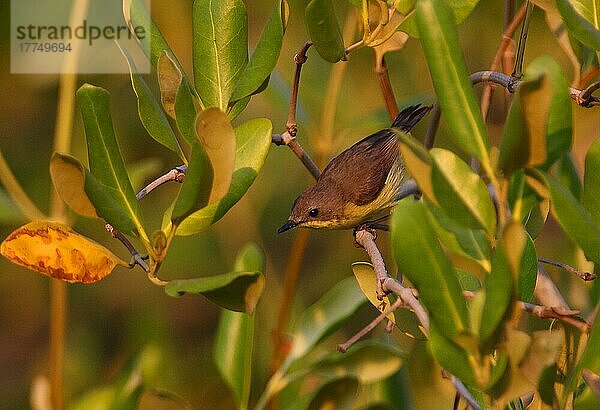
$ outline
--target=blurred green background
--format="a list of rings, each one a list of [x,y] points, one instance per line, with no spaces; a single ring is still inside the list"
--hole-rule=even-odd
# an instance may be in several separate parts
[[[132,271],[119,268],[109,277],[94,285],[68,285],[68,318],[65,372],[65,394],[68,401],[97,386],[109,383],[122,371],[127,361],[146,347],[160,356],[148,385],[175,391],[199,408],[234,408],[234,404],[212,361],[212,348],[219,309],[201,297],[170,298],[159,288],[151,284],[139,269]],[[259,244],[267,255],[267,286],[257,310],[255,389],[262,391],[272,350],[271,333],[275,325],[283,275],[295,232],[279,235],[275,231],[286,218],[294,198],[312,182],[309,174],[287,148],[272,146],[264,168],[247,195],[219,222],[206,232],[192,237],[177,238],[160,274],[167,279],[227,273],[239,248],[251,240]],[[0,50],[0,148],[25,190],[42,210],[47,211],[51,185],[48,170],[55,121],[58,77],[50,75],[14,75],[10,73],[9,27],[9,1],[0,2],[1,29]],[[48,370],[49,279],[0,259],[0,408],[27,408],[32,379]],[[352,54],[347,65],[335,118],[334,139],[320,139],[325,90],[331,67],[312,50],[302,73],[299,118],[299,140],[322,164],[364,135],[388,125],[389,120],[373,69],[371,50],[363,49]],[[107,88],[111,93],[111,107],[119,144],[128,165],[150,160],[152,176],[178,165],[177,159],[149,137],[139,121],[135,97],[127,75],[82,75],[80,80]],[[350,231],[313,232],[303,262],[294,302],[295,314],[311,303],[340,279],[351,275],[350,263],[368,258],[354,246]],[[289,22],[280,58],[267,91],[255,97],[235,124],[254,117],[271,118],[275,132],[284,132],[293,67],[293,56],[308,37],[303,20],[304,2],[291,1]],[[494,56],[502,33],[503,2],[481,2],[459,29],[465,58],[470,71],[486,69]],[[433,101],[432,86],[419,41],[411,38],[404,49],[387,56],[389,72],[399,106]],[[187,71],[191,73],[191,0],[152,0],[152,15]],[[525,63],[544,53],[558,59],[568,79],[572,78],[570,65],[545,24],[543,12],[535,10],[529,36]],[[583,151],[600,132],[600,111],[573,106],[576,162],[581,171]],[[576,261],[577,253],[555,224],[551,222],[537,242],[567,263]],[[141,201],[148,227],[158,228],[163,211],[179,186],[167,186]],[[250,44],[255,44],[270,12],[272,1],[247,1]],[[127,259],[125,250],[105,232],[101,221],[79,219],[74,227]],[[491,136],[498,139],[505,113],[502,92],[496,92],[489,123]],[[13,210],[0,208],[0,235],[2,239],[23,222]],[[81,120],[76,112],[72,155],[86,159]],[[357,21],[347,1],[333,1],[341,24]],[[569,288],[567,295],[577,309],[582,284],[558,283]],[[375,311],[366,308],[354,322],[357,328],[369,321]],[[386,234],[378,241],[393,271]],[[426,125],[420,124],[414,134],[421,138]],[[145,181],[134,181],[134,189],[139,189]],[[439,143],[444,144],[442,125]],[[344,340],[344,333],[333,337]],[[146,78],[155,85],[154,76]]]

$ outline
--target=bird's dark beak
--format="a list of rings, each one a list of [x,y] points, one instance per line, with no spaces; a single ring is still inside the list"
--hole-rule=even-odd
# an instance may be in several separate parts
[[[278,233],[282,233],[293,228],[297,226],[297,223],[290,220],[289,220],[277,230]]]

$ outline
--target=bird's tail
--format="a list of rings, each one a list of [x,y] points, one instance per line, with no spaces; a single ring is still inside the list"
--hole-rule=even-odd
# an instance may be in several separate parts
[[[419,105],[410,106],[404,109],[400,112],[392,123],[391,127],[399,129],[404,132],[408,132],[429,112],[432,108],[432,106],[425,106],[421,107],[420,103]]]

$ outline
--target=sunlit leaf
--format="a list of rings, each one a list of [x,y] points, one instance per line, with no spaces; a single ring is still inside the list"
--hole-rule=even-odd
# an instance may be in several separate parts
[[[424,204],[412,201],[401,201],[394,211],[392,218],[392,239],[395,258],[399,269],[410,279],[419,292],[420,300],[428,310],[431,321],[436,323],[439,330],[450,339],[468,331],[469,327],[467,309],[458,280],[450,263],[437,240],[434,232],[428,222],[427,211]]]
[[[359,380],[361,384],[369,384],[387,378],[398,371],[407,355],[407,354],[394,345],[386,344],[372,340],[368,340],[354,345],[351,350],[345,353],[335,352],[326,356],[313,365],[314,370],[327,376],[345,377],[352,376]]]
[[[199,142],[192,143],[192,150],[189,165],[187,169],[185,179],[175,203],[171,218],[175,225],[192,213],[204,207],[208,204],[210,194],[213,183],[213,169],[203,147]]]
[[[433,160],[432,183],[436,200],[443,204],[443,209],[450,218],[467,227],[474,229],[484,228],[489,234],[495,233],[496,215],[494,207],[486,186],[482,179],[476,174],[471,169],[463,160],[449,150],[434,148],[429,152]]]
[[[74,211],[80,215],[92,218],[98,218],[96,210],[85,191],[85,175],[87,171],[77,159],[69,155],[55,152],[52,156],[50,162],[50,174],[55,188],[62,200]]]
[[[100,215],[117,229],[124,233],[133,234],[139,234],[142,238],[146,236],[142,226],[141,215],[116,139],[109,108],[109,93],[104,89],[85,83],[77,92],[77,101],[82,113],[88,152],[90,171],[94,178],[86,178],[86,192]]]
[[[358,283],[363,293],[372,304],[380,311],[387,309],[390,305],[389,297],[385,296],[382,301],[377,298],[377,281],[373,267],[371,264],[364,262],[358,262],[353,264],[352,265],[352,269]],[[394,323],[395,323],[395,319],[394,312],[392,312],[386,317]]]
[[[333,63],[340,61],[345,55],[345,49],[341,32],[331,0],[312,0],[306,5],[305,14],[305,22],[311,39],[320,56],[327,61]]]
[[[416,3],[416,19],[424,50],[434,87],[442,112],[451,132],[451,140],[465,152],[474,156],[480,161],[485,172],[492,170],[488,153],[489,143],[486,129],[469,79],[467,70],[459,44],[452,11],[445,0],[423,0]]]
[[[416,181],[420,191],[435,205],[440,206],[435,197],[432,183],[432,160],[428,151],[420,144],[412,138],[410,134],[402,133],[397,133],[399,141],[399,146],[400,152],[410,174]]]
[[[255,318],[245,313],[222,310],[217,330],[214,352],[215,362],[220,373],[234,394],[238,408],[247,408],[250,394],[252,370],[252,356],[254,341]],[[239,253],[234,267],[234,271],[253,271],[264,272],[264,255],[261,249],[255,244],[248,244]]]
[[[286,0],[277,0],[274,5],[273,9],[249,62],[242,73],[231,98],[233,102],[256,93],[265,87],[271,73],[275,67],[281,49],[283,37],[287,24],[289,12],[289,7]]]
[[[217,107],[226,112],[233,91],[248,61],[247,38],[247,17],[246,8],[242,0],[213,1],[209,0],[196,0],[193,4],[192,18],[193,26],[193,64],[195,85],[202,100],[207,107]]]
[[[600,50],[600,8],[595,0],[588,1],[584,0],[556,0],[556,5],[565,22],[570,33],[585,45],[595,50]]]
[[[166,113],[172,118],[176,119],[175,106],[177,93],[182,83],[183,75],[179,68],[167,51],[163,51],[159,56],[157,63],[157,74],[162,105]]]
[[[213,171],[212,189],[210,194],[209,203],[214,203],[222,199],[227,193],[230,187],[234,170],[236,153],[236,139],[234,130],[225,113],[217,108],[208,108],[199,114],[196,121],[196,130],[198,138],[203,147],[210,161]]]
[[[407,17],[399,29],[400,30],[407,33],[412,37],[419,37],[419,31],[417,26],[416,17],[413,8],[416,2],[415,0],[411,0],[407,1],[398,2],[398,10],[403,13],[407,14]],[[451,15],[454,17],[454,24],[457,25],[461,23],[466,19],[479,2],[479,0],[462,0],[458,1],[447,2],[452,11]]]
[[[582,198],[582,202],[584,206],[589,212],[597,225],[600,226],[600,138],[595,140],[589,148],[586,155],[585,162],[584,187]]]
[[[185,161],[185,157],[179,144],[177,139],[161,106],[155,98],[149,87],[138,72],[134,62],[126,49],[120,48],[129,65],[131,81],[133,89],[137,97],[139,117],[144,127],[152,138],[164,146],[177,154],[181,159]]]
[[[228,193],[217,203],[210,204],[206,207],[194,213],[182,221],[177,230],[177,235],[191,235],[204,230],[223,217],[228,210],[245,194],[256,177],[263,165],[271,143],[272,126],[270,120],[263,118],[248,121],[235,128],[236,148],[234,170]]]
[[[19,265],[59,280],[71,283],[92,283],[100,280],[110,274],[116,265],[128,266],[128,264],[120,259],[107,249],[86,237],[79,234],[67,226],[56,222],[40,221],[27,224],[12,232],[1,244],[0,253],[12,262]]]
[[[358,308],[364,305],[367,300],[356,283],[354,278],[350,277],[339,282],[316,302],[305,310],[295,322],[292,333],[292,346],[284,364],[284,368],[307,353],[320,341],[335,330],[355,313]]]
[[[223,308],[239,312],[245,312],[249,314],[253,312],[260,297],[264,289],[265,280],[262,272],[250,271],[248,272],[233,272],[212,276],[188,279],[171,280],[165,287],[165,292],[169,295],[175,297],[182,296],[185,294],[201,294],[210,300]]]

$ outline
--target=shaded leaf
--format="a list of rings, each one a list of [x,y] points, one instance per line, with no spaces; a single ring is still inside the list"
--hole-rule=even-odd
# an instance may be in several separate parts
[[[600,50],[600,8],[595,0],[590,1],[578,0],[556,0],[556,5],[565,22],[570,33],[581,42],[587,46],[595,50]]]
[[[175,112],[177,127],[179,131],[186,141],[190,144],[197,140],[196,131],[195,132],[196,124],[197,111],[196,108],[196,102],[198,102],[198,98],[196,98],[191,85],[187,84],[183,82],[177,91],[174,108]]]
[[[345,49],[341,32],[331,0],[312,0],[306,5],[305,14],[305,22],[311,39],[320,56],[327,61],[333,63],[337,62],[345,57]]]
[[[496,346],[498,333],[502,330],[501,326],[508,313],[509,306],[515,297],[515,281],[518,277],[526,241],[526,234],[524,228],[517,222],[511,221],[505,228],[501,241],[495,249],[492,261],[492,269],[491,274],[487,276],[484,283],[485,299],[479,331],[480,344],[489,354]]]
[[[428,222],[427,212],[422,203],[407,201],[401,201],[394,211],[391,224],[394,255],[399,269],[405,274],[419,291],[420,299],[429,311],[431,322],[435,322],[440,331],[451,339],[469,330],[467,309],[458,280],[450,263],[446,257],[433,231]]]
[[[200,143],[196,142],[192,145],[191,159],[186,173],[184,182],[177,197],[172,214],[171,219],[175,225],[192,213],[204,207],[208,204],[210,194],[213,183],[213,170],[208,157]]]
[[[371,340],[360,342],[353,346],[352,349],[345,353],[335,352],[328,355],[321,359],[313,366],[314,370],[327,376],[344,377],[352,376],[359,380],[360,383],[364,385],[376,382],[386,378],[396,373],[400,368],[407,354],[394,345],[387,344]]]
[[[165,292],[170,296],[177,297],[186,294],[201,294],[214,303],[226,309],[251,314],[254,310],[259,299],[264,289],[265,280],[264,275],[260,272],[254,271],[242,272],[233,272],[212,276],[188,279],[171,280],[165,287]]]
[[[491,166],[488,154],[489,143],[486,129],[468,77],[467,69],[462,56],[454,23],[452,11],[445,0],[423,0],[416,3],[416,19],[435,90],[442,112],[451,132],[451,140],[465,152],[477,158],[486,172],[491,172]]]
[[[139,234],[143,239],[147,237],[142,226],[140,211],[116,140],[109,108],[109,93],[104,89],[85,83],[77,92],[77,101],[81,110],[83,119],[88,152],[90,170],[94,178],[86,178],[86,192],[100,215],[117,229],[124,233]]]
[[[362,262],[352,263],[352,270],[359,285],[363,293],[375,308],[377,308],[380,312],[388,308],[391,304],[389,299],[386,295],[383,300],[379,300],[377,296],[377,281],[374,269],[370,263]],[[394,312],[391,312],[387,317],[391,321],[395,324],[395,319]]]
[[[246,8],[242,0],[215,1],[209,0],[196,0],[193,4],[192,18],[193,26],[193,56],[194,82],[202,100],[207,107],[217,107],[226,112],[233,91],[248,61],[247,50],[247,17]]]
[[[430,328],[430,336],[429,341],[433,355],[438,363],[446,370],[459,379],[467,386],[478,386],[474,370],[470,364],[475,362],[470,359],[468,354],[465,349],[447,337],[445,332],[438,328],[437,324],[432,321]]]
[[[12,262],[19,265],[59,280],[71,283],[92,283],[100,280],[110,274],[116,265],[128,266],[128,264],[120,259],[107,249],[86,237],[79,234],[67,226],[56,222],[41,221],[29,223],[12,232],[1,244],[0,253]]]
[[[159,56],[157,63],[157,75],[159,86],[162,106],[167,114],[174,119],[176,118],[175,105],[177,93],[182,83],[183,75],[179,68],[167,51],[162,51]]]
[[[129,53],[124,48],[120,48],[127,61],[129,66],[132,86],[137,97],[139,117],[144,127],[152,138],[178,155],[185,162],[186,159],[183,153],[175,135],[164,112],[148,86],[139,73]]]
[[[564,392],[564,397],[574,391],[580,381],[580,378],[585,368],[594,373],[600,374],[600,355],[598,355],[598,346],[600,346],[600,322],[596,319],[591,330],[587,337],[586,347],[576,365],[575,371],[570,374],[566,384],[566,388]]]
[[[245,68],[233,92],[231,100],[236,101],[259,92],[266,87],[266,83],[277,62],[281,48],[289,13],[289,7],[286,0],[276,0],[273,10],[264,28],[260,38],[247,66]]]
[[[585,208],[588,210],[597,226],[600,226],[600,138],[595,140],[589,148],[586,155],[585,160],[584,188],[582,198],[582,202]]]
[[[177,230],[177,235],[191,235],[204,230],[223,217],[228,210],[245,194],[256,177],[263,165],[271,143],[272,124],[268,119],[261,118],[248,121],[235,128],[236,144],[236,151],[234,169],[228,193],[218,202],[210,205],[194,213],[182,221]]]
[[[22,213],[17,206],[14,200],[0,187],[0,223],[5,224],[24,223],[26,220],[25,216]]]
[[[575,243],[582,248],[587,258],[596,263],[600,263],[600,228],[595,222],[591,215],[564,186],[559,183],[552,177],[538,171],[533,174],[545,184],[549,191],[551,202],[552,210],[562,228]]]
[[[481,279],[485,273],[489,273],[491,269],[490,251],[490,245],[485,233],[483,230],[477,230],[469,229],[456,223],[445,213],[444,209],[433,206],[429,201],[424,201],[428,209],[430,218],[429,221],[437,237],[449,253],[453,263],[455,266],[477,274]]]
[[[254,332],[255,318],[244,313],[223,310],[220,315],[214,350],[214,359],[220,373],[234,394],[238,408],[247,408],[250,395],[252,368],[252,355],[254,343]],[[264,255],[261,249],[255,244],[249,244],[239,251],[233,270],[240,271],[264,271]]]
[[[434,204],[439,207],[440,206],[435,197],[432,182],[432,160],[428,151],[409,134],[405,133],[395,132],[399,140],[399,149],[405,164],[410,174],[416,181],[420,191]]]
[[[337,409],[347,409],[351,408],[356,398],[359,382],[353,377],[343,377],[328,382],[319,388],[308,406],[308,410],[319,410],[328,408]]]
[[[573,195],[577,199],[582,201],[585,207],[585,201],[582,197],[583,188],[582,183],[571,154],[565,154],[556,162],[555,175],[562,185],[564,185]]]
[[[62,200],[74,211],[80,215],[92,218],[98,218],[96,210],[85,191],[85,175],[87,171],[77,159],[69,155],[56,152],[52,156],[50,162],[50,173],[54,187]]]
[[[527,233],[526,238],[525,246],[523,250],[519,272],[517,286],[517,295],[518,299],[529,303],[533,297],[537,278],[537,255],[535,245],[531,236]]]
[[[505,126],[500,149],[500,154],[498,167],[503,170],[505,175],[509,175],[517,169],[543,164],[546,160],[546,126],[552,88],[549,80],[543,71],[537,70],[532,73],[528,66],[525,79],[520,85],[512,101],[507,121]]]
[[[289,368],[289,365],[309,352],[319,342],[334,331],[354,314],[358,308],[364,305],[367,300],[355,282],[354,278],[349,277],[339,282],[316,302],[305,310],[295,322],[292,334],[293,339],[291,349],[282,368]]]
[[[196,130],[198,138],[203,147],[209,159],[213,170],[212,189],[210,193],[209,204],[214,203],[220,200],[226,195],[229,190],[231,183],[235,165],[236,149],[236,138],[234,130],[225,113],[217,108],[208,108],[200,113],[196,120]]]
[[[476,174],[471,169],[462,159],[450,151],[434,147],[430,152],[433,163],[432,179],[433,189],[436,199],[443,204],[443,208],[447,215],[460,224],[473,229],[483,228],[490,234],[494,234],[496,225],[496,215],[494,207],[486,186],[482,179]]]

